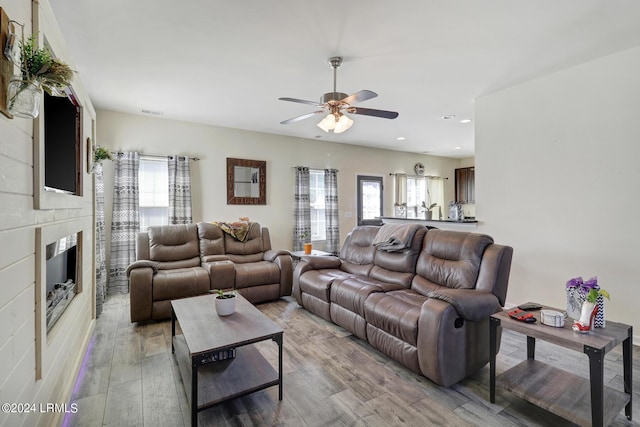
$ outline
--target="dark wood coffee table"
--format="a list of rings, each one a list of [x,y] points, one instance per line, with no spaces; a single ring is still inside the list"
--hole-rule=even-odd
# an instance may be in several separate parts
[[[219,403],[276,385],[279,387],[279,400],[282,400],[282,380],[283,330],[239,294],[237,298],[236,311],[230,316],[221,317],[216,314],[214,303],[215,295],[208,295],[172,301],[172,350],[177,360],[187,396],[191,406],[191,426],[197,426],[197,413]],[[279,350],[278,373],[253,344],[271,339],[278,344]],[[176,335],[176,320],[179,324],[183,335]],[[222,360],[218,360],[234,353],[235,357]]]
[[[541,324],[539,311],[533,311],[538,322],[528,323],[512,319],[505,310],[490,317],[490,402],[495,403],[496,380],[500,386],[521,398],[581,426],[601,426],[609,424],[624,407],[627,419],[632,420],[632,340],[633,332],[631,326],[607,320],[605,328],[597,328],[585,334],[575,332],[571,329],[572,319],[567,319],[562,329]],[[559,346],[586,354],[589,359],[590,378],[586,379],[567,372],[545,363],[535,360],[535,344],[537,338]],[[505,328],[526,335],[527,339],[527,359],[503,373],[496,378],[496,355],[498,346],[499,328]],[[604,375],[604,355],[622,343],[623,363],[624,391],[617,390],[603,385]],[[561,311],[551,307],[542,308]]]

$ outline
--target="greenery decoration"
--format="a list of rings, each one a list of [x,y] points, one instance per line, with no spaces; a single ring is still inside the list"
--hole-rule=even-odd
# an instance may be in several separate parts
[[[99,163],[103,160],[112,160],[112,155],[108,148],[105,148],[99,146],[95,148],[94,155],[94,162]]]
[[[37,48],[37,37],[35,34],[24,40],[19,43],[20,49],[20,64],[21,76],[25,87],[32,83],[46,91],[49,95],[56,96],[60,96],[62,90],[71,84],[74,72],[67,64],[52,57],[50,51],[45,48]]]

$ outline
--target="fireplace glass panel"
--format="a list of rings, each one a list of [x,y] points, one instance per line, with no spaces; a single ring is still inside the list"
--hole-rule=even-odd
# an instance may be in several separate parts
[[[48,332],[60,317],[77,293],[77,263],[78,251],[77,249],[78,233],[66,236],[46,246],[46,261],[45,265],[46,271],[46,327]]]

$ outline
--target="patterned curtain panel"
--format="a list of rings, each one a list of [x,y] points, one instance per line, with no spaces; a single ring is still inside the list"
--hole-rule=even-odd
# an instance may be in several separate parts
[[[168,156],[168,168],[169,184],[168,188],[169,194],[169,224],[192,224],[191,187],[189,157]]]
[[[96,272],[96,315],[99,316],[102,311],[102,307],[106,294],[106,278],[105,243],[105,224],[104,201],[104,179],[102,163],[96,163],[94,167],[95,179],[96,207],[96,234],[95,240]]]
[[[310,205],[310,182],[309,167],[299,166],[295,168],[295,174],[294,215],[293,242],[293,251],[303,250],[305,241],[302,237],[303,235],[311,236]]]
[[[324,169],[325,201],[326,238],[326,250],[337,256],[340,248],[338,199],[337,176],[337,169]]]
[[[127,266],[135,260],[135,244],[136,234],[139,230],[139,190],[138,179],[139,157],[138,153],[132,152],[115,154],[115,167],[112,222],[108,293],[128,293],[129,289],[126,273]]]

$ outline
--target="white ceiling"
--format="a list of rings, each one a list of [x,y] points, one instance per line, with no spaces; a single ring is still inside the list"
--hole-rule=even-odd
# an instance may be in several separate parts
[[[640,45],[640,1],[634,0],[399,0],[350,0],[346,1],[262,0],[223,1],[219,0],[50,0],[71,54],[71,59],[97,108],[142,115],[142,109],[161,113],[160,117],[291,136],[459,158],[474,155],[474,124],[460,124],[460,119],[474,119],[474,100],[479,96],[529,78]],[[395,121],[352,114],[354,126],[343,134],[325,133],[315,126],[321,115],[285,126],[278,122],[316,110],[313,106],[280,101],[279,96],[318,101],[323,93],[332,91],[332,71],[327,61],[330,56],[343,56],[344,62],[338,73],[337,90],[348,94],[367,88],[380,96],[357,105],[400,112]],[[442,116],[454,114],[457,118],[443,121]]]

